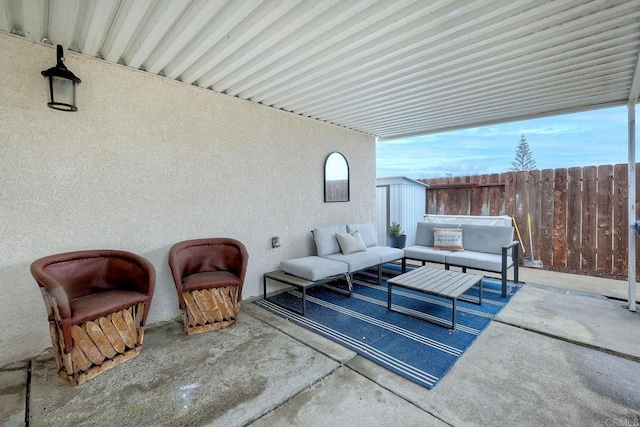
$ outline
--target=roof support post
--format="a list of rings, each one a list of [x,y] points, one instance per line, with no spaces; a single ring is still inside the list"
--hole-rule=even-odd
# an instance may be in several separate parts
[[[628,103],[628,216],[630,225],[628,231],[628,289],[629,293],[628,300],[628,306],[630,311],[636,311],[636,234],[635,230],[636,212],[636,172],[635,143],[635,100]]]

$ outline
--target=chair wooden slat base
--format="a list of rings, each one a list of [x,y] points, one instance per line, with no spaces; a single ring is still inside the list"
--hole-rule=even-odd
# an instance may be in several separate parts
[[[192,335],[213,330],[217,330],[232,327],[235,323],[240,307],[240,303],[238,300],[238,292],[239,288],[235,286],[224,287],[198,290],[183,292],[183,296],[185,303],[185,310],[183,310],[183,324],[187,335]]]
[[[50,332],[59,376],[64,380],[75,385],[79,385],[116,366],[139,355],[142,349],[144,334],[144,327],[140,325],[141,316],[144,311],[144,302],[100,318],[91,320],[72,327],[73,345],[70,353],[65,353],[63,335],[60,326],[61,319],[55,317],[50,324]]]

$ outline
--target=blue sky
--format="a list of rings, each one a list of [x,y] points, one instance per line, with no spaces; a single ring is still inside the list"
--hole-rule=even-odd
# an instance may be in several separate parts
[[[520,136],[525,134],[538,169],[559,168],[624,163],[628,162],[628,130],[627,107],[623,106],[531,120],[515,122],[410,138],[378,142],[376,147],[377,161],[377,177],[404,176],[415,179],[451,176],[460,176],[507,172],[512,166]]]

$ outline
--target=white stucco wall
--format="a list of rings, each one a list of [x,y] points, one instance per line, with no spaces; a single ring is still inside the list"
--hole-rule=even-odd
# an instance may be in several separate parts
[[[33,356],[51,345],[43,300],[28,268],[33,260],[50,254],[82,249],[115,248],[135,252],[151,260],[157,271],[157,283],[147,324],[179,317],[175,290],[167,263],[168,249],[177,241],[195,238],[224,236],[240,239],[247,247],[250,257],[243,298],[261,294],[261,273],[277,268],[281,260],[314,253],[310,230],[318,226],[375,220],[375,142],[370,136],[152,75],[65,52],[66,64],[80,79],[77,114],[47,109],[44,81],[40,71],[55,65],[55,48],[0,33],[0,69],[3,73],[0,93],[0,365]],[[351,173],[351,203],[323,203],[323,163],[331,151],[341,151],[349,161]],[[271,249],[271,237],[278,235],[283,240],[281,249]]]

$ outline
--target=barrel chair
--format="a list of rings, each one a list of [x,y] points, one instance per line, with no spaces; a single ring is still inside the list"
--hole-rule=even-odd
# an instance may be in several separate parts
[[[155,286],[155,269],[145,258],[132,253],[116,250],[86,250],[52,255],[34,261],[31,266],[31,273],[39,286],[46,305],[54,354],[59,376],[66,381],[78,385],[140,354],[143,344],[144,328]]]
[[[241,242],[230,238],[208,238],[178,242],[170,249],[168,262],[173,276],[186,335],[191,335],[212,330],[217,330],[233,326],[240,308],[242,289],[247,267],[248,255],[246,248]]]

